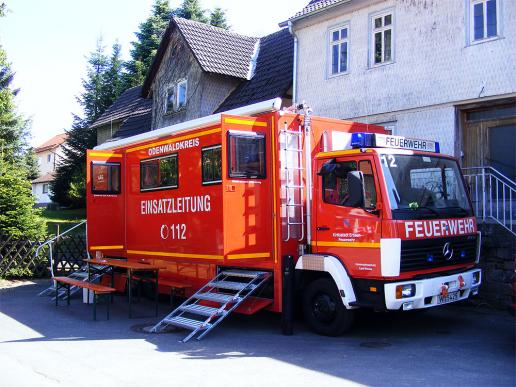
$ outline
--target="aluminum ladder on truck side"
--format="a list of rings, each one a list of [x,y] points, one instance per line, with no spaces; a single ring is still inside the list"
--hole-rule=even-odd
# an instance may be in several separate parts
[[[300,241],[304,239],[305,221],[304,206],[304,202],[303,163],[303,131],[301,125],[298,126],[298,130],[290,130],[285,123],[284,128],[280,130],[280,144],[282,148],[281,162],[284,173],[284,186],[285,197],[282,203],[286,221],[286,230],[284,241],[288,241],[293,238],[297,238]]]
[[[271,274],[267,272],[231,269],[222,271],[188,299],[159,322],[151,328],[150,332],[159,333],[171,326],[192,330],[181,342],[186,342],[197,335],[196,339],[199,340],[224,320],[234,310],[269,279]]]

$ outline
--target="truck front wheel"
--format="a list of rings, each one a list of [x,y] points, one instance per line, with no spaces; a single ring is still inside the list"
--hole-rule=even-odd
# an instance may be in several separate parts
[[[305,320],[309,325],[312,330],[319,334],[329,336],[338,336],[342,334],[350,328],[354,319],[353,311],[346,309],[342,301],[335,283],[330,278],[319,278],[309,284],[305,290],[303,296],[303,311]]]

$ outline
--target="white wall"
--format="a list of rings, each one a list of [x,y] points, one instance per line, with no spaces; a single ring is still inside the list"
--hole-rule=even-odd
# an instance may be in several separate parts
[[[314,110],[317,115],[366,121],[370,123],[396,121],[395,133],[439,140],[445,153],[453,154],[455,141],[455,105],[467,101],[506,96],[516,93],[516,73],[513,68],[516,61],[516,0],[500,0],[501,38],[479,44],[468,44],[468,14],[469,0],[407,0],[363,1],[359,0],[336,8],[331,12],[296,22],[294,29],[298,38],[299,50],[297,81],[297,101],[305,100]],[[394,63],[372,68],[369,64],[370,32],[370,15],[386,9],[394,10]],[[328,30],[341,23],[349,23],[349,73],[334,77],[328,77]]]
[[[45,184],[49,184],[50,182],[46,183],[33,183],[32,186],[32,192],[35,197],[36,201],[36,204],[48,204],[52,202],[50,198],[48,193],[43,193],[43,185]]]

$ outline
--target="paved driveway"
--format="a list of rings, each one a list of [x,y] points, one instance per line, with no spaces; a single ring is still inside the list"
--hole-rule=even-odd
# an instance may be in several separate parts
[[[365,313],[360,316],[355,329],[347,335],[339,338],[320,337],[310,332],[301,321],[296,323],[294,336],[281,336],[279,315],[263,312],[255,316],[232,316],[199,342],[195,340],[185,344],[178,342],[184,336],[184,332],[161,334],[142,333],[138,328],[153,323],[154,318],[127,319],[127,305],[123,297],[116,297],[110,321],[91,321],[91,308],[74,299],[70,307],[62,306],[56,309],[49,299],[34,296],[48,283],[39,281],[8,289],[0,289],[0,385],[5,386],[209,386],[336,386],[351,385],[398,386],[469,386],[515,386],[515,319],[507,313],[479,307],[452,305],[418,314],[391,314]],[[152,313],[152,302],[143,301],[134,309],[141,313]],[[160,313],[165,314],[169,308],[164,301],[160,306]],[[105,317],[101,306],[98,317]]]

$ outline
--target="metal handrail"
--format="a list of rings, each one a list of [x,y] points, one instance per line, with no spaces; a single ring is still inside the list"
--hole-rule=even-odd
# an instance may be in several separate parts
[[[516,189],[516,182],[512,180],[508,177],[498,170],[491,166],[482,166],[478,167],[472,167],[462,168],[464,175],[472,175],[467,173],[469,171],[482,171],[482,170],[486,171],[486,170],[490,172],[490,173],[494,172],[494,174],[496,174],[499,179],[504,180],[504,182],[515,189]]]
[[[516,183],[499,171],[492,167],[488,166],[472,167],[463,169],[465,179],[468,183],[470,188],[470,194],[477,218],[484,222],[489,219],[501,225],[512,234],[516,237],[516,224],[515,220],[516,216],[516,204],[512,202],[516,199]]]
[[[82,225],[87,223],[87,220],[84,220],[62,233],[57,235],[53,238],[43,243],[38,246],[35,252],[35,257],[37,257],[41,248],[42,248],[47,245],[49,246],[49,254],[50,268],[51,276],[54,277],[53,266],[53,260],[52,245],[53,243],[64,235],[68,233],[76,228],[80,227]],[[88,256],[88,258],[90,258],[87,244],[88,242],[86,236],[86,252]]]

